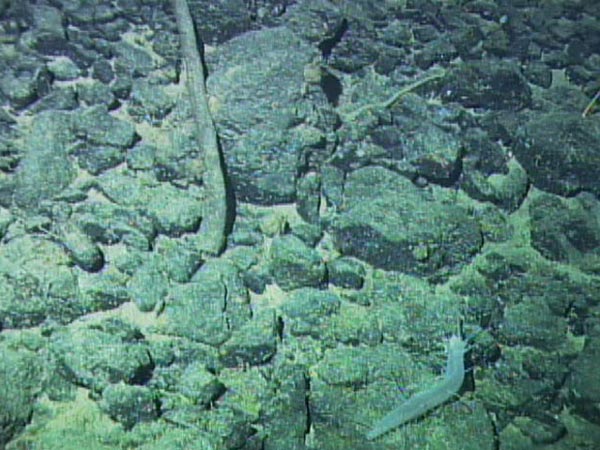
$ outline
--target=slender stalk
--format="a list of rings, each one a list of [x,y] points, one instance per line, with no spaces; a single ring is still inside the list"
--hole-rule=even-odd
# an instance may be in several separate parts
[[[582,117],[584,118],[590,115],[594,109],[600,98],[600,88],[592,98],[585,108],[582,113]]]
[[[203,182],[205,191],[204,212],[200,229],[199,244],[200,250],[210,255],[218,255],[223,249],[225,242],[227,211],[226,190],[224,172],[215,126],[209,109],[203,67],[200,55],[198,51],[198,44],[192,19],[186,0],[173,0],[174,7],[180,38],[181,53],[186,73],[187,88],[193,112],[196,130],[196,139],[203,152],[204,165]]]

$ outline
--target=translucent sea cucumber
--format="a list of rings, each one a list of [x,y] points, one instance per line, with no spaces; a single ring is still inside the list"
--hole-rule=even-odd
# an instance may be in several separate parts
[[[366,435],[367,439],[372,440],[409,421],[417,418],[441,404],[445,402],[457,393],[463,383],[465,370],[464,365],[464,355],[467,350],[467,342],[457,336],[453,336],[448,340],[447,351],[447,363],[444,377],[429,388],[415,394],[406,401],[390,412],[377,422],[374,425]]]

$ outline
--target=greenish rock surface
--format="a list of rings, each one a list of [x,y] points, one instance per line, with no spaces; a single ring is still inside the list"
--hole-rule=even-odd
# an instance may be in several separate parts
[[[28,422],[33,410],[36,397],[40,391],[40,384],[42,380],[43,370],[41,366],[41,362],[33,352],[13,349],[1,343],[0,343],[0,447],[4,447]]]
[[[130,384],[140,384],[151,378],[153,365],[147,346],[143,341],[140,332],[119,321],[105,323],[102,328],[88,327],[58,331],[51,338],[50,350],[58,362],[58,366],[66,378],[73,383],[83,386],[97,392],[104,390],[109,384],[123,382]]]
[[[292,235],[284,235],[275,238],[272,243],[270,251],[270,271],[277,284],[285,290],[290,290],[302,287],[315,287],[319,285],[323,282],[325,275],[325,266],[318,252],[304,243],[301,239]]]
[[[345,207],[333,222],[332,231],[340,248],[345,254],[354,256],[382,269],[399,271],[411,274],[430,276],[434,278],[447,276],[469,262],[483,244],[479,226],[469,213],[467,208],[455,202],[450,194],[435,187],[428,189],[420,189],[408,180],[389,170],[379,167],[366,167],[352,172],[346,179],[344,195]]]

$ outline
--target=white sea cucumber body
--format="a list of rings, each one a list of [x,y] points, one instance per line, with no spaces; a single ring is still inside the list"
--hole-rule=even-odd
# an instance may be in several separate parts
[[[419,417],[428,411],[445,402],[458,392],[464,381],[464,355],[467,349],[467,343],[457,336],[453,336],[448,340],[447,353],[447,360],[446,371],[442,380],[436,383],[428,389],[415,394],[406,401],[379,420],[366,435],[367,439],[372,440],[409,421]]]

